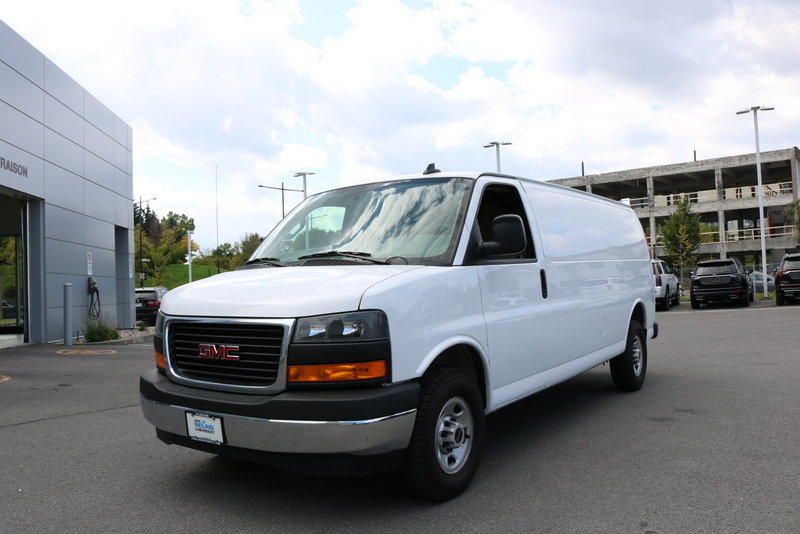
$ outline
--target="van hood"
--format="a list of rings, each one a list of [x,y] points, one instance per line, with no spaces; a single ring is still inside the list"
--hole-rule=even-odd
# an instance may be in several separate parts
[[[362,296],[367,289],[389,278],[423,267],[419,265],[349,265],[345,266],[310,266],[268,267],[229,272],[181,286],[168,292],[162,300],[161,311],[168,315],[207,317],[269,318],[290,318],[358,310]]]

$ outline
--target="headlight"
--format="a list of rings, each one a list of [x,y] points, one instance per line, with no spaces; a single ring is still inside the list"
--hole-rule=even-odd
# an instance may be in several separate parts
[[[164,338],[164,317],[160,310],[157,314],[154,330],[154,336],[160,337]]]
[[[378,311],[361,311],[337,314],[302,318],[298,319],[293,338],[293,342],[300,343],[349,342],[367,340],[371,341],[384,339],[388,339],[388,323],[385,313]]]

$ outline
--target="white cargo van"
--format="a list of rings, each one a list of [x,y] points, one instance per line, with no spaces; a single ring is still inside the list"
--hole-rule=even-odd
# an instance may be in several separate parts
[[[163,298],[154,335],[156,368],[142,375],[140,382],[142,410],[162,441],[214,453],[306,471],[343,470],[366,463],[399,470],[404,485],[413,492],[437,501],[462,493],[475,474],[483,446],[485,415],[609,360],[613,383],[623,391],[639,390],[647,369],[647,340],[656,336],[653,270],[642,227],[630,207],[597,196],[543,182],[495,174],[435,173],[329,191],[310,197],[277,225],[243,268],[173,289]]]

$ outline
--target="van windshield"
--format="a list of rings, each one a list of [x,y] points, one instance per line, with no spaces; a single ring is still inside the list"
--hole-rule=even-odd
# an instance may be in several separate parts
[[[462,178],[426,178],[361,185],[329,191],[310,197],[278,224],[253,254],[251,261],[261,258],[280,263],[306,262],[311,255],[321,256],[332,251],[342,251],[342,260],[361,263],[358,257],[376,259],[401,258],[400,263],[445,265],[452,262],[473,181]]]

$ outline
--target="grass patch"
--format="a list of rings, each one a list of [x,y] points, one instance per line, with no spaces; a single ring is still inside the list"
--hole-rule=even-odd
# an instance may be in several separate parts
[[[165,267],[163,279],[156,285],[151,277],[145,278],[143,285],[140,281],[137,287],[143,286],[148,287],[157,285],[162,286],[172,289],[181,285],[188,283],[188,265],[182,264],[173,264]],[[216,266],[202,265],[192,265],[192,280],[195,281],[206,278],[227,271],[223,269],[218,270]]]

